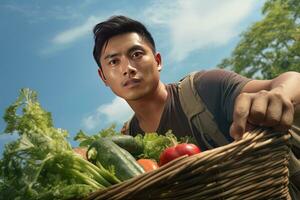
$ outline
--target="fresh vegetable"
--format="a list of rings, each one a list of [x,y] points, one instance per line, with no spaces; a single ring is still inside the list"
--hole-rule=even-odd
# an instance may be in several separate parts
[[[201,152],[199,148],[199,147],[195,146],[197,145],[185,143],[181,143],[171,147],[166,148],[161,154],[160,157],[159,166],[161,166],[181,156],[186,155],[190,156]]]
[[[82,131],[78,132],[74,139],[74,140],[79,141],[79,147],[88,147],[95,141],[101,138],[109,138],[119,146],[125,149],[130,153],[137,159],[142,158],[147,158],[156,160],[158,163],[159,157],[161,153],[164,149],[168,147],[173,146],[179,142],[193,142],[192,138],[188,137],[180,138],[178,141],[174,134],[170,130],[163,135],[155,133],[145,133],[144,135],[140,134],[134,137],[127,135],[123,135],[115,130],[115,126],[113,125],[107,129],[103,129],[99,132],[93,135],[89,135]]]
[[[159,167],[156,161],[152,159],[140,159],[136,161],[142,166],[146,173],[147,172],[152,171],[159,168]]]
[[[122,148],[126,150],[135,157],[137,157],[143,153],[143,143],[141,140],[137,140],[132,136],[128,135],[124,135],[119,132],[118,133],[115,129],[115,125],[113,125],[107,129],[103,129],[97,133],[93,135],[89,135],[87,134],[81,130],[78,132],[74,138],[74,140],[79,141],[79,146],[82,147],[86,147],[88,148],[91,144],[93,142],[101,138],[108,138]]]
[[[71,197],[80,198],[97,189],[106,187],[112,184],[103,175],[113,177],[111,173],[108,174],[103,170],[74,153],[71,146],[67,140],[68,132],[62,129],[53,127],[51,114],[43,109],[38,102],[36,92],[28,89],[22,89],[18,98],[13,104],[9,106],[5,112],[4,119],[7,124],[5,131],[8,134],[18,134],[18,138],[14,141],[6,145],[0,164],[0,196],[6,199],[24,199],[28,200],[37,199],[71,199]]]
[[[124,149],[120,147],[111,140],[107,138],[101,138],[91,144],[88,150],[87,156],[89,160],[97,165],[101,164],[104,168],[109,170],[115,173],[116,177],[122,181],[126,180],[139,175],[145,172],[142,167],[138,164],[133,156],[129,152]]]
[[[97,140],[104,137],[108,137],[117,136],[121,135],[121,133],[116,131],[115,129],[116,125],[114,124],[111,125],[111,126],[105,129],[100,130],[98,133],[94,134],[91,135],[86,133],[82,130],[79,131],[74,138],[74,140],[79,142],[79,146],[82,147],[89,147],[91,143],[92,143]]]
[[[156,133],[145,133],[145,135],[138,134],[135,138],[135,141],[136,139],[138,143],[142,143],[144,148],[143,151],[143,153],[139,156],[137,157],[142,158],[147,158],[156,160],[157,162],[159,161],[159,157],[162,151],[166,148],[174,145],[174,143],[177,143],[177,138],[169,131],[164,135],[160,135]]]
[[[87,155],[87,148],[83,147],[74,147],[73,150],[75,153],[79,155],[86,160],[87,160],[86,153]]]
[[[113,135],[115,136],[106,137],[112,140],[115,143],[122,148],[126,150],[131,154],[134,156],[137,156],[143,153],[143,143],[138,140],[136,140],[133,136],[127,135]]]
[[[61,187],[60,185],[56,186],[53,187],[52,190],[48,191],[46,191],[43,193],[39,195],[39,200],[60,200],[64,199],[69,200],[76,198],[74,199],[79,199],[79,198],[84,196],[84,194],[88,194],[94,191],[94,188],[89,186],[90,185],[82,184],[71,184],[73,185],[68,185],[63,188],[59,188]]]

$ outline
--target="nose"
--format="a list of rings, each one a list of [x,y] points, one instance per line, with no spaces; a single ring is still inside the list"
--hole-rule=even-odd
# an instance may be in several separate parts
[[[129,77],[133,75],[135,75],[136,71],[136,69],[131,63],[128,59],[126,63],[124,63],[123,71],[123,75],[126,76],[128,75]]]

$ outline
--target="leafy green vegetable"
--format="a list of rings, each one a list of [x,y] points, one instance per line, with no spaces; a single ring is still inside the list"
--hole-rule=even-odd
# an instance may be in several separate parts
[[[135,138],[140,144],[142,142],[144,147],[143,154],[142,154],[138,157],[145,158],[155,159],[158,163],[160,154],[165,148],[175,145],[178,142],[176,136],[170,131],[169,131],[164,135],[160,135],[156,133],[145,133],[145,135],[138,134]]]
[[[116,125],[114,124],[111,125],[111,126],[105,129],[100,130],[98,133],[91,135],[86,134],[86,133],[81,130],[78,132],[74,138],[74,140],[80,142],[79,145],[81,147],[89,147],[91,143],[95,141],[100,138],[112,136],[116,135],[120,135],[120,132],[117,132],[115,129]]]
[[[84,194],[87,194],[92,192],[93,190],[94,192],[94,188],[88,185],[84,184],[71,184],[73,185],[60,186],[56,186],[52,188],[48,191],[39,196],[39,199],[48,200],[56,200],[67,199],[71,199],[75,197],[79,198],[84,197]]]
[[[0,196],[9,199],[67,199],[73,197],[82,197],[94,190],[111,185],[101,174],[103,172],[100,168],[85,160],[80,156],[74,153],[71,146],[67,140],[68,131],[58,128],[54,128],[51,113],[44,110],[40,105],[38,101],[36,92],[29,89],[22,89],[18,98],[13,104],[8,107],[5,113],[4,118],[7,124],[5,132],[9,134],[16,133],[20,136],[18,139],[6,145],[3,155],[3,159],[0,162]]]
[[[144,135],[140,134],[134,137],[135,143],[143,148],[142,153],[134,154],[136,159],[141,158],[146,158],[155,159],[158,163],[160,153],[166,148],[174,145],[178,143],[192,143],[197,144],[195,140],[192,137],[186,136],[178,139],[172,132],[171,129],[163,135],[160,135],[156,133],[145,133]],[[113,123],[109,128],[100,130],[99,132],[93,135],[89,135],[84,132],[81,129],[73,139],[80,142],[79,146],[84,147],[88,147],[95,141],[99,139],[104,137],[109,138],[112,136],[120,136],[121,134],[115,130],[115,126]]]

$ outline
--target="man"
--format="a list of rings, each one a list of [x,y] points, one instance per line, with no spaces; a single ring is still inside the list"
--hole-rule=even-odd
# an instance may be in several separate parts
[[[99,24],[94,27],[95,43],[93,55],[99,67],[98,72],[104,83],[118,96],[125,99],[135,114],[129,125],[129,134],[133,135],[146,132],[157,132],[162,134],[171,129],[177,137],[191,135],[192,131],[202,149],[209,148],[200,138],[200,130],[190,125],[188,118],[183,111],[178,92],[178,84],[163,84],[160,79],[160,72],[162,68],[162,59],[160,53],[156,52],[154,40],[143,24],[123,16],[115,16]],[[271,80],[251,80],[232,72],[218,69],[214,70],[199,72],[194,75],[194,84],[197,92],[207,108],[212,114],[218,128],[229,141],[238,140],[250,126],[262,126],[271,127],[277,130],[288,130],[293,124],[295,107],[300,104],[300,74],[296,72],[287,72]],[[211,146],[218,146],[211,141]]]

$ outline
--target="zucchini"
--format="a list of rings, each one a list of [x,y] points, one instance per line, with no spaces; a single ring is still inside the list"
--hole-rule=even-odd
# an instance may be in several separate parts
[[[129,152],[115,144],[111,139],[107,138],[101,138],[98,140],[93,142],[90,146],[88,150],[87,156],[90,161],[94,163],[99,162],[106,169],[114,172],[115,176],[122,181],[129,179],[144,173],[144,169],[139,165],[135,159]]]
[[[132,155],[135,157],[136,157],[142,154],[143,152],[143,143],[141,142],[136,141],[134,137],[129,135],[113,135],[115,136],[107,137],[108,138],[112,140],[112,141],[122,148],[126,150]]]

